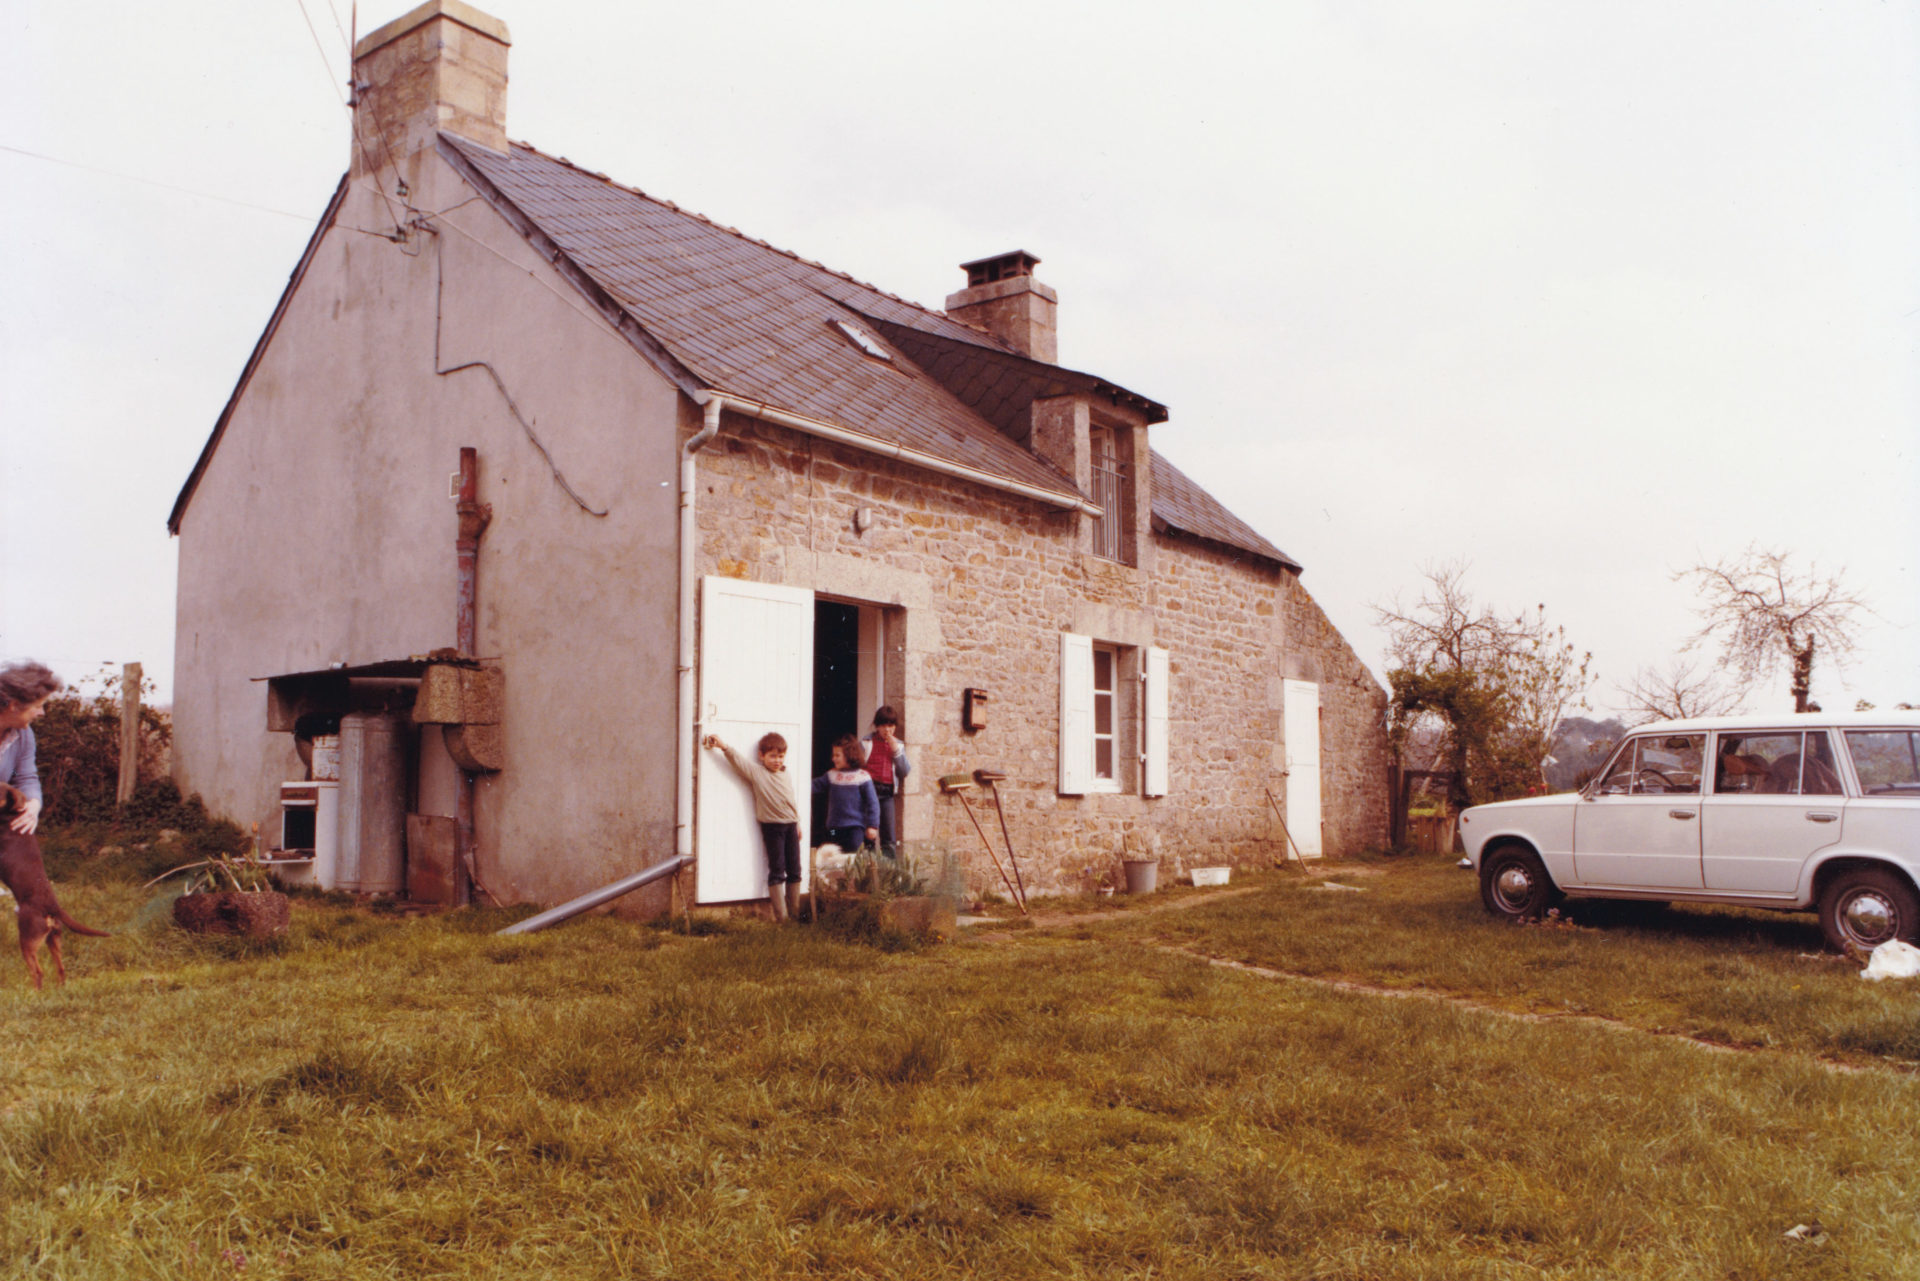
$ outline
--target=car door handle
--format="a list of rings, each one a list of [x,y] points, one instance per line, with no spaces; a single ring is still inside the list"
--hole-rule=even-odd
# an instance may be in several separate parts
[[[1695,818],[1695,811],[1678,809],[1673,809],[1669,811],[1669,817],[1680,820],[1689,820]]]
[[[1837,821],[1840,817],[1838,813],[1826,811],[1807,811],[1805,817],[1810,821],[1820,823],[1827,823]]]

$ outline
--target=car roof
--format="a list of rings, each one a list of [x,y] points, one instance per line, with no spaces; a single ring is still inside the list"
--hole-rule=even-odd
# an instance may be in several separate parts
[[[1752,730],[1769,729],[1792,730],[1831,727],[1845,729],[1885,728],[1894,729],[1920,729],[1920,708],[1860,711],[1737,715],[1651,722],[1631,728],[1629,734],[1700,732],[1715,730]]]

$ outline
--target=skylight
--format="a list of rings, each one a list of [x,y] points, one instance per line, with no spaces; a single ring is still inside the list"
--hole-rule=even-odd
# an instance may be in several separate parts
[[[835,319],[830,322],[864,353],[868,356],[892,364],[893,357],[874,335],[855,323],[842,319]]]

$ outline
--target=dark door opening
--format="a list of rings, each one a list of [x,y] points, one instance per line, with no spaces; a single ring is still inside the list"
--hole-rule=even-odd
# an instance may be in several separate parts
[[[831,767],[831,744],[842,736],[860,731],[859,687],[860,607],[821,599],[815,607],[813,694],[813,735],[810,777],[816,777]]]
[[[832,768],[831,745],[844,735],[864,736],[874,711],[883,700],[881,670],[883,622],[880,608],[817,598],[815,605],[815,625],[812,709],[814,738],[810,746],[810,780]],[[818,839],[825,839],[825,800],[814,804],[812,828]]]

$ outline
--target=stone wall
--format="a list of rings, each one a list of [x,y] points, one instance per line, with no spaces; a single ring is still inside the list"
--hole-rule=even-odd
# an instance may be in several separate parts
[[[1328,853],[1348,853],[1385,839],[1384,696],[1291,574],[1269,562],[1198,540],[1156,534],[1135,568],[1081,554],[1075,515],[729,414],[720,437],[699,458],[697,572],[791,585],[889,608],[890,700],[902,709],[904,734],[915,765],[903,807],[906,838],[946,848],[963,859],[975,888],[996,888],[998,879],[959,800],[938,795],[938,777],[986,766],[1009,775],[1001,789],[1013,838],[1030,885],[1043,893],[1084,890],[1104,871],[1117,880],[1122,849],[1157,851],[1166,875],[1195,864],[1263,862],[1280,856],[1280,834],[1265,793],[1284,797],[1280,679],[1308,667],[1326,674],[1325,781]],[[1068,630],[1121,647],[1119,793],[1063,797],[1058,790],[1060,634]],[[1153,799],[1138,794],[1138,652],[1150,644],[1170,651],[1170,793]],[[962,695],[969,686],[991,691],[990,724],[975,734],[961,728]],[[990,800],[974,792],[974,807],[997,842]],[[863,532],[854,519],[861,507],[872,516]]]
[[[1386,732],[1388,696],[1293,573],[1288,573],[1282,595],[1289,645],[1285,660],[1291,676],[1318,681],[1323,710],[1320,755],[1324,849],[1329,856],[1346,856],[1387,847],[1389,841],[1390,757]]]

